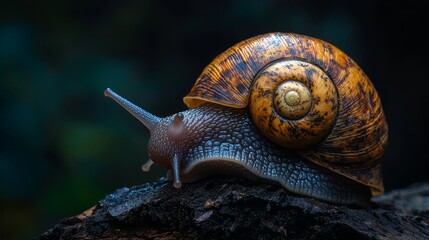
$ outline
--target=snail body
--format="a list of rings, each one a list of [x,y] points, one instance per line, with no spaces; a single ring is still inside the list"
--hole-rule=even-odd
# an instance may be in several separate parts
[[[344,53],[332,45],[321,40],[302,35],[285,33],[271,33],[254,37],[236,44],[217,57],[205,68],[188,95],[183,100],[190,109],[165,118],[159,118],[134,105],[108,89],[105,93],[123,106],[147,126],[151,133],[148,148],[151,160],[143,166],[146,171],[153,161],[171,170],[169,175],[174,181],[174,186],[180,187],[183,182],[191,182],[210,175],[219,174],[241,175],[248,178],[276,182],[292,192],[332,202],[350,204],[364,204],[373,195],[381,194],[384,190],[380,170],[380,158],[387,143],[387,125],[378,95],[372,83],[355,62]]]

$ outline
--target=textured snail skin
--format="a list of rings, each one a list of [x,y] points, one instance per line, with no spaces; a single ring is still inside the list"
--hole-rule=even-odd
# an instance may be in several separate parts
[[[184,115],[183,122],[185,129],[182,138],[175,141],[168,138],[168,129],[174,119],[174,115],[163,119],[161,123],[155,128],[149,141],[149,150],[151,158],[154,162],[168,162],[175,153],[184,153],[180,161],[182,182],[192,182],[211,175],[241,175],[250,179],[260,180],[264,179],[279,183],[284,187],[292,192],[336,203],[366,205],[371,194],[368,188],[342,176],[334,174],[330,171],[307,160],[292,151],[286,151],[265,138],[256,127],[245,109],[225,108],[219,105],[207,104],[198,108],[180,112]],[[171,179],[174,174],[170,174]]]

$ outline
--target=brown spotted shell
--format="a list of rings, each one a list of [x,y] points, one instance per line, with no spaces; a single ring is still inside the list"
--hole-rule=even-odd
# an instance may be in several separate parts
[[[195,108],[206,102],[210,102],[234,108],[249,108],[253,121],[267,138],[286,148],[295,150],[309,160],[370,187],[374,195],[382,193],[384,189],[380,171],[380,158],[387,143],[387,125],[379,97],[373,85],[366,75],[354,61],[335,46],[321,40],[303,35],[284,33],[272,33],[254,37],[236,44],[214,59],[204,70],[189,93],[183,100],[189,108]]]

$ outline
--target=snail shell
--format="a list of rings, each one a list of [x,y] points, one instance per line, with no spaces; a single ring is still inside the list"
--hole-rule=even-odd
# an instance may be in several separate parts
[[[380,158],[387,143],[387,125],[380,100],[376,90],[367,76],[353,60],[335,46],[321,40],[303,35],[284,33],[272,33],[254,37],[237,44],[218,56],[205,68],[188,95],[183,99],[188,108],[196,108],[208,102],[232,108],[244,108],[248,107],[254,123],[267,138],[287,149],[294,149],[304,158],[364,185],[369,186],[374,195],[381,194],[384,190],[380,169]]]

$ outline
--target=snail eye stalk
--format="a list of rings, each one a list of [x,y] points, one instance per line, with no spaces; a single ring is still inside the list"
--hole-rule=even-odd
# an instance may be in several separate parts
[[[129,112],[141,122],[150,130],[148,131],[152,131],[155,127],[161,120],[162,119],[146,111],[127,100],[116,93],[109,88],[108,88],[104,91],[104,95],[111,98],[119,104]]]

